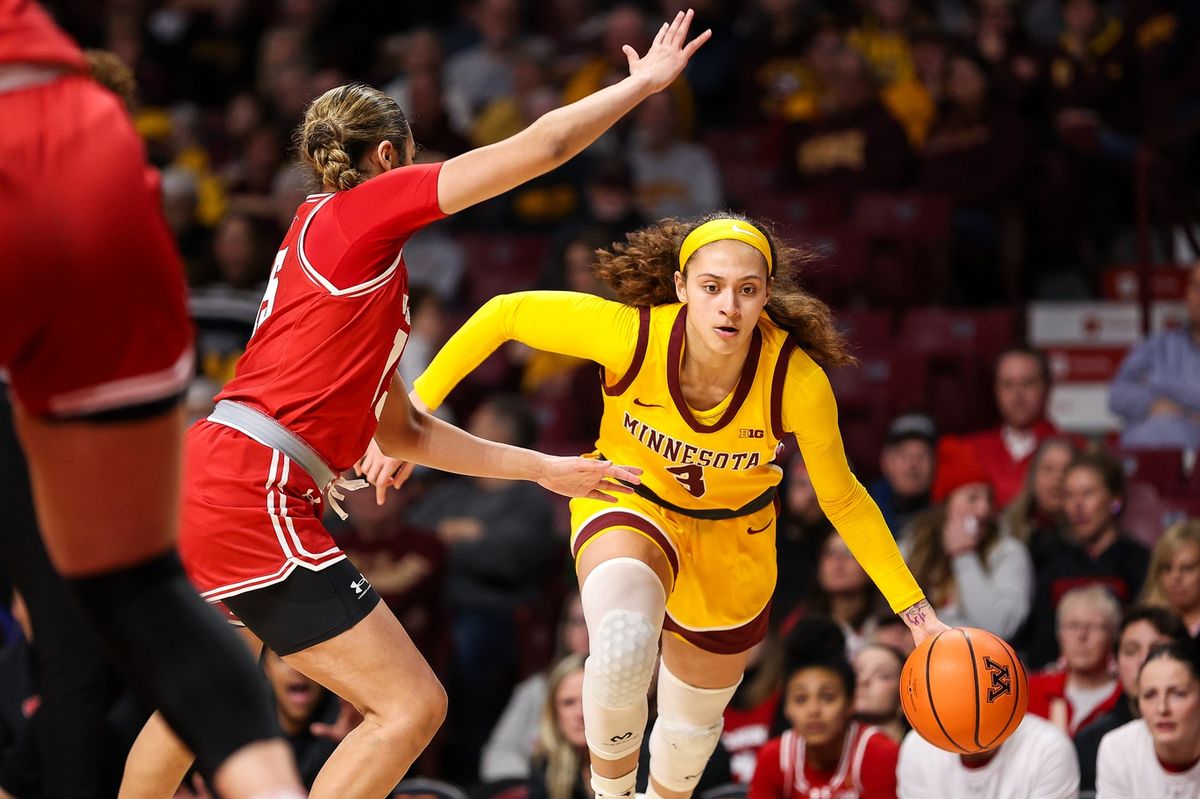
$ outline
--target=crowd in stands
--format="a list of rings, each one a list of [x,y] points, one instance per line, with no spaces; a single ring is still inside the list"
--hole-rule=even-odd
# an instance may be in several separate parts
[[[1132,258],[1136,168],[1146,160],[1166,166],[1165,199],[1200,176],[1200,4],[1179,0],[698,0],[695,29],[715,32],[678,84],[647,101],[580,158],[508,195],[422,231],[407,244],[412,330],[399,370],[410,384],[461,320],[493,294],[537,287],[605,294],[591,270],[592,252],[652,220],[731,207],[772,220],[787,239],[814,248],[810,290],[833,305],[861,363],[832,374],[849,458],[943,622],[986,629],[1013,642],[1031,676],[1029,716],[997,751],[969,757],[939,751],[909,731],[899,707],[899,672],[913,642],[825,517],[800,457],[785,450],[771,627],[726,713],[722,742],[697,793],[733,784],[754,798],[953,796],[1129,796],[1135,782],[1200,797],[1200,377],[1200,265],[1188,274],[1188,325],[1150,337],[1126,356],[1109,396],[1123,431],[1094,438],[1060,432],[1045,413],[1053,376],[1043,354],[1020,343],[1022,301],[1096,296],[1103,267]],[[625,75],[624,43],[645,51],[657,21],[686,4],[672,0],[610,3],[599,0],[275,0],[58,1],[45,3],[85,46],[109,48],[132,66],[138,84],[133,116],[160,173],[164,210],[187,263],[199,358],[189,402],[194,418],[206,414],[249,338],[276,246],[310,187],[289,157],[289,135],[310,98],[351,79],[383,87],[409,114],[421,160],[440,160],[508,136],[548,111]],[[591,799],[580,695],[588,640],[567,549],[565,504],[530,484],[453,477],[421,470],[380,505],[370,490],[348,495],[349,522],[328,519],[338,541],[401,621],[450,692],[450,718],[413,772],[468,789],[479,799]],[[480,436],[564,453],[589,451],[601,408],[594,365],[509,345],[452,394],[445,411]],[[270,655],[263,665],[306,779],[355,723],[354,710]],[[0,789],[26,796],[22,730],[36,718],[37,686],[27,626],[8,625],[0,665]],[[129,700],[113,724],[136,732],[140,718]],[[206,795],[190,775],[179,796]]]

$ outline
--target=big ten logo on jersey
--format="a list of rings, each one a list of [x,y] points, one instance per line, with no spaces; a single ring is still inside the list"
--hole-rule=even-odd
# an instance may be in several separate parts
[[[749,428],[739,428],[738,438],[761,439],[765,437],[765,432],[763,429]]]
[[[265,293],[259,307],[252,334],[257,331],[260,326],[271,314],[279,285],[279,275],[282,268],[288,251],[287,246],[277,252]]]

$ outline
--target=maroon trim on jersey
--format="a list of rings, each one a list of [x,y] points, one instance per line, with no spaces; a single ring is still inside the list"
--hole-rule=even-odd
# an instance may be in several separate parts
[[[776,439],[782,441],[785,434],[782,418],[782,406],[786,377],[791,356],[796,347],[795,341],[789,336],[781,350],[777,359],[772,379],[770,400],[771,406],[771,421],[772,431]]]
[[[670,334],[666,367],[668,388],[675,405],[682,418],[695,433],[711,433],[724,428],[735,416],[744,402],[752,386],[757,369],[762,345],[762,335],[756,326],[753,332],[751,342],[739,381],[730,404],[717,422],[711,425],[702,424],[695,419],[682,393],[679,377],[685,335],[687,307],[685,303],[680,308]]]
[[[617,383],[610,387],[603,381],[603,369],[601,384],[605,395],[616,396],[625,392],[629,387],[639,372],[643,364],[648,347],[650,323],[650,307],[639,307],[639,321],[638,336],[632,361],[626,372]]]
[[[686,628],[675,621],[668,612],[664,619],[664,629],[676,633],[690,643],[706,651],[718,654],[733,654],[745,651],[763,639],[768,631],[770,602],[753,620],[732,629],[699,631]]]
[[[573,556],[577,557],[588,540],[606,530],[622,527],[629,528],[644,534],[657,544],[668,560],[674,577],[678,577],[680,565],[678,555],[670,541],[664,533],[643,517],[624,511],[612,511],[602,513],[588,521],[580,530],[573,547]]]

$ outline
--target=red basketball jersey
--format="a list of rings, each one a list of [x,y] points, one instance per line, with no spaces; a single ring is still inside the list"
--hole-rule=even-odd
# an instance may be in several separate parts
[[[61,66],[81,70],[86,69],[86,64],[79,49],[71,39],[56,26],[45,10],[32,0],[0,0],[0,64],[23,63]]]
[[[337,472],[347,469],[363,454],[376,426],[393,373],[409,333],[407,273],[401,247],[414,232],[443,216],[436,200],[440,164],[400,167],[343,192],[312,195],[300,206],[276,258],[251,339],[231,379],[217,398],[239,401],[263,411],[307,442]]]

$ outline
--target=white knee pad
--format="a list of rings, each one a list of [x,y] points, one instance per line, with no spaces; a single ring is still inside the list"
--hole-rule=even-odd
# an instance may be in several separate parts
[[[590,654],[586,662],[583,693],[585,733],[590,749],[600,758],[617,759],[639,749],[647,720],[647,693],[653,672],[665,609],[665,592],[655,572],[643,562],[630,558],[615,558],[599,565],[589,574],[580,594],[590,638]]]
[[[650,740],[650,774],[659,785],[672,791],[689,792],[694,789],[719,741],[723,726],[723,712],[740,683],[725,688],[711,689],[698,688],[685,683],[669,671],[665,664],[660,665],[657,696],[658,715]]]

